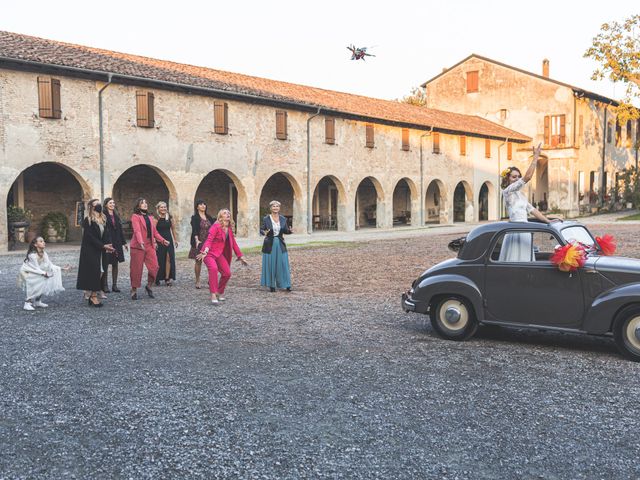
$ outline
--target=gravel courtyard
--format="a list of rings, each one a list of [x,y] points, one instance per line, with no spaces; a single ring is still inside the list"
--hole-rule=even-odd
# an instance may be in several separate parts
[[[424,317],[400,311],[400,294],[424,268],[453,255],[445,246],[455,236],[442,229],[438,235],[290,249],[294,291],[272,294],[259,287],[260,254],[248,254],[249,268],[235,262],[225,304],[217,308],[208,304],[208,289],[194,290],[192,261],[179,259],[177,285],[155,288],[156,299],[128,300],[128,265],[120,271],[122,294],[110,294],[103,309],[89,309],[75,289],[77,251],[49,252],[56,265],[72,264],[75,268],[64,276],[65,293],[48,301],[50,308],[24,313],[15,280],[22,256],[0,255],[0,478],[252,478],[625,479],[640,478],[640,365],[621,358],[611,339],[495,328],[481,329],[471,341],[460,343],[438,339]],[[640,257],[639,225],[592,225],[588,227],[596,234],[611,233],[619,240],[619,254]]]

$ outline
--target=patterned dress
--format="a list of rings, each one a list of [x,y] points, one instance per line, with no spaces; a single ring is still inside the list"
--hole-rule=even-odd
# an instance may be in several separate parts
[[[200,230],[197,238],[201,241],[200,247],[207,238],[210,228],[213,224],[207,219],[200,219]],[[200,252],[199,246],[192,246],[189,252],[188,258],[192,259],[196,259],[196,257]]]

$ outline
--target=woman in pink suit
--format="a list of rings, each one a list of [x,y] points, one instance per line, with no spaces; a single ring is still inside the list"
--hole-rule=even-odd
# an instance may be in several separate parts
[[[143,198],[139,198],[134,209],[134,213],[131,218],[131,223],[133,231],[133,235],[130,244],[130,258],[131,296],[132,300],[138,300],[137,289],[141,286],[143,266],[146,265],[148,273],[148,278],[145,290],[150,298],[154,298],[151,287],[154,283],[159,267],[156,254],[156,241],[168,246],[170,242],[163,238],[156,230],[155,223],[147,211],[148,207],[147,201]]]
[[[247,264],[235,239],[233,233],[234,222],[232,221],[230,211],[226,209],[222,209],[218,213],[216,222],[211,226],[206,240],[203,245],[198,259],[204,261],[209,273],[209,287],[211,295],[211,303],[219,306],[219,302],[226,300],[223,296],[226,285],[231,276],[230,265],[232,258],[232,252],[235,252],[237,259],[247,266]],[[220,273],[220,279],[217,278]]]

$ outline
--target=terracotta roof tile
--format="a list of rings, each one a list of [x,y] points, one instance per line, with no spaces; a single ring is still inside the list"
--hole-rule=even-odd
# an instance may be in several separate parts
[[[178,83],[187,86],[221,90],[231,93],[249,94],[267,99],[291,102],[306,106],[320,107],[339,113],[428,128],[500,138],[507,137],[515,141],[531,141],[530,137],[479,117],[414,106],[394,101],[373,98],[218,70],[55,41],[8,32],[0,31],[0,57],[35,62],[55,66],[85,69],[121,75],[141,77],[150,80]]]

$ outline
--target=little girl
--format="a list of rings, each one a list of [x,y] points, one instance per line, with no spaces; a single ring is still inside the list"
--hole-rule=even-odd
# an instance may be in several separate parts
[[[42,296],[47,295],[51,295],[65,290],[62,285],[61,272],[61,267],[52,264],[45,250],[46,245],[43,237],[36,237],[30,242],[26,257],[20,269],[18,280],[18,285],[25,291],[26,299],[22,309],[32,311],[37,307],[45,308],[49,306],[41,301]],[[69,266],[63,269],[68,270]]]

